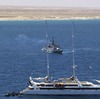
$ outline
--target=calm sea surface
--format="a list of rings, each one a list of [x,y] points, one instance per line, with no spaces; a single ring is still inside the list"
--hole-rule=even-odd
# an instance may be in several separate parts
[[[41,50],[45,45],[46,43],[45,32],[46,34],[46,26],[45,21],[0,21],[0,99],[62,99],[60,98],[67,99],[100,99],[100,96],[35,96],[5,97],[4,95],[9,92],[14,91],[20,91],[25,88],[27,87],[28,83],[29,76],[36,77],[41,77],[46,76],[47,72],[46,65],[46,53]],[[80,80],[91,81],[97,84],[96,80],[100,80],[100,20],[75,20],[74,22],[75,44],[75,62],[77,66],[76,70],[76,74],[79,79]],[[49,20],[48,22],[47,20],[48,30],[49,39],[50,41],[53,36],[55,38],[55,42],[65,51],[62,55],[56,54],[49,54],[50,64],[50,73],[52,77],[52,79],[56,79],[60,77],[70,77],[72,74],[72,48],[71,44],[72,22],[71,20],[61,20],[53,21]]]

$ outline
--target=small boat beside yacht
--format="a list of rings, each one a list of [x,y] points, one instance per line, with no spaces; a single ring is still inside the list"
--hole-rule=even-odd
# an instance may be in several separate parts
[[[85,81],[80,81],[76,75],[76,71],[75,56],[74,40],[74,36],[73,27],[74,25],[72,25],[72,45],[71,43],[72,47],[72,70],[73,68],[72,76],[68,78],[60,78],[56,80],[52,80],[50,74],[49,67],[50,69],[49,62],[49,55],[47,52],[47,76],[45,77],[39,77],[37,78],[29,77],[29,83],[30,83],[27,88],[21,91],[20,90],[20,94],[31,95],[67,95],[65,96],[72,95],[100,95],[100,84],[95,84],[91,82]],[[74,22],[72,23],[74,24]]]

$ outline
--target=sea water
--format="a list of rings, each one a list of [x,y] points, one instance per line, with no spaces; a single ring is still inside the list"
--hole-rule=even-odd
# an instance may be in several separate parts
[[[74,37],[75,51],[75,58],[76,70],[76,74],[79,80],[91,81],[97,84],[96,80],[100,80],[100,20],[74,20],[74,27],[72,30],[72,20],[48,20],[46,26],[46,21],[42,20],[37,20],[35,21],[0,21],[0,99],[48,99],[62,99],[60,98],[67,99],[100,99],[100,96],[31,96],[25,96],[5,97],[4,95],[9,92],[15,91],[18,92],[22,90],[28,86],[28,81],[30,76],[35,77],[43,77],[47,75],[47,67],[46,54],[45,52],[41,50],[46,44],[46,32],[48,35],[48,39],[50,42],[53,36],[55,40],[56,44],[60,46],[63,50],[63,54],[49,54],[50,74],[52,79],[54,79],[66,77],[70,77],[72,74],[72,32],[74,32],[75,38]]]

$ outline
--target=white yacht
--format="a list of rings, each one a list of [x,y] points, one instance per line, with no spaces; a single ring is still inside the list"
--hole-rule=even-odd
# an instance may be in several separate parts
[[[92,82],[84,81],[79,81],[76,75],[75,71],[76,67],[75,62],[74,45],[74,33],[72,30],[72,57],[73,57],[72,59],[73,63],[72,65],[73,69],[73,73],[71,77],[67,78],[60,78],[57,80],[51,80],[51,79],[49,71],[49,57],[47,52],[47,76],[42,78],[41,77],[37,78],[35,78],[29,77],[29,82],[30,82],[29,86],[25,89],[21,91],[20,90],[20,94],[37,95],[67,95],[65,96],[70,95],[100,95],[100,85],[98,84],[93,84]],[[73,24],[72,27],[73,29]]]
[[[73,75],[72,77],[68,78],[61,78],[55,81],[56,80],[52,81],[46,80],[48,79],[47,77],[43,78],[34,78],[30,77],[29,82],[30,80],[30,85],[25,89],[20,92],[20,94],[36,95],[100,95],[100,85],[96,85],[90,82],[86,81],[80,81]],[[38,80],[36,83],[36,79]]]

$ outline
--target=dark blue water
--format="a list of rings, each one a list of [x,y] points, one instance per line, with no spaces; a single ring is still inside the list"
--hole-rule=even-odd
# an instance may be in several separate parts
[[[46,53],[41,50],[45,45],[46,43],[45,35],[46,31],[46,26],[45,21],[0,21],[0,99],[30,99],[62,99],[60,98],[67,99],[81,99],[79,98],[86,99],[100,99],[100,96],[88,96],[65,96],[61,97],[57,96],[30,96],[10,97],[4,97],[4,94],[11,91],[19,91],[27,87],[28,83],[29,76],[36,77],[41,77],[46,76],[47,72],[46,65]],[[100,20],[75,20],[74,22],[75,44],[75,62],[77,66],[76,71],[76,75],[78,76],[79,80],[86,80],[91,81],[95,83],[98,83],[94,80],[100,80]],[[71,43],[72,21],[70,20],[64,20],[50,21],[51,20],[47,21],[48,27],[48,32],[49,38],[50,40],[53,36],[55,38],[55,42],[59,45],[60,45],[64,52],[62,55],[56,54],[49,54],[50,62],[50,73],[52,77],[52,79],[56,79],[60,77],[70,77],[72,74],[72,55],[71,50],[72,48]]]

